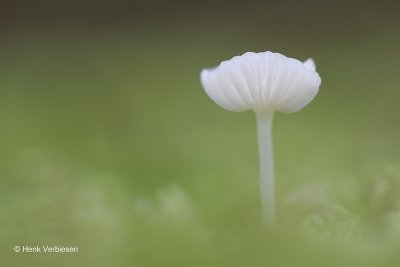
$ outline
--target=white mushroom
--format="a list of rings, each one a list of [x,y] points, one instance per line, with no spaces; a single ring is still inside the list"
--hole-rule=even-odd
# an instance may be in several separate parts
[[[271,224],[275,220],[274,177],[271,132],[274,111],[289,113],[298,111],[307,105],[317,94],[321,81],[320,77],[316,71],[314,61],[309,59],[303,63],[297,59],[289,58],[279,53],[265,52],[255,53],[250,52],[234,57],[230,60],[224,61],[215,68],[201,70],[201,82],[207,94],[212,100],[225,109],[238,112],[249,110],[255,110],[257,120],[260,166],[260,185],[264,219]]]

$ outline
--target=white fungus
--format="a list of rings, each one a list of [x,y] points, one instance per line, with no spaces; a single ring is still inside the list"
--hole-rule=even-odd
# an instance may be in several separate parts
[[[298,111],[311,102],[318,92],[321,81],[320,77],[315,68],[315,64],[312,59],[308,59],[304,63],[296,59],[290,58],[278,53],[268,52],[257,53],[249,52],[223,62],[215,68],[201,70],[201,82],[206,92],[211,99],[220,106],[228,110],[237,112],[249,110],[255,110],[257,121],[260,163],[260,185],[264,219],[269,223],[273,223],[275,216],[274,177],[271,132],[273,115],[275,111],[288,113]]]

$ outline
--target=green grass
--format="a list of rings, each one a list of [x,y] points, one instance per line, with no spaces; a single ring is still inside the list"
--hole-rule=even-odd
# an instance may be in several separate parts
[[[188,41],[170,40],[161,44],[162,37],[143,37],[140,42],[118,36],[108,38],[63,40],[59,42],[49,39],[15,44],[0,65],[0,266],[78,265],[83,266],[377,266],[397,266],[400,230],[400,179],[398,80],[395,67],[399,59],[389,53],[393,48],[384,39],[357,47],[357,42],[341,46],[322,42],[317,45],[303,41],[297,47],[275,41],[267,48],[263,40],[233,44],[219,36],[215,45],[205,45],[200,36]],[[277,179],[278,221],[275,228],[266,230],[261,223],[258,184],[258,166],[255,119],[253,113],[230,113],[216,106],[204,93],[199,83],[199,70],[246,50],[264,50],[278,50],[294,57],[314,56],[322,79],[320,93],[308,107],[296,114],[276,114],[273,131]],[[14,245],[43,245],[79,246],[80,252],[72,255],[17,254],[12,251]],[[384,51],[380,55],[371,53],[377,45]]]

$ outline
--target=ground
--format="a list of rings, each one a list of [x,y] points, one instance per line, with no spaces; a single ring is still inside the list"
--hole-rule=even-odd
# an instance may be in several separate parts
[[[344,42],[333,38],[317,42],[303,38],[294,45],[286,35],[280,39],[236,40],[234,36],[217,36],[192,35],[188,38],[158,34],[131,37],[128,32],[119,32],[110,37],[99,34],[50,37],[44,34],[35,37],[11,36],[10,43],[3,44],[0,66],[0,261],[15,266],[27,264],[41,266],[45,264],[93,266],[384,266],[397,266],[400,230],[399,180],[400,166],[400,139],[398,73],[399,54],[394,53],[395,45],[385,33],[362,42],[357,39]],[[309,106],[294,114],[275,114],[273,131],[277,186],[278,221],[271,229],[262,225],[260,215],[255,117],[252,112],[234,113],[223,110],[209,99],[199,84],[200,70],[247,51],[275,51],[303,60],[313,56],[322,80],[319,94]],[[12,250],[16,246],[78,246],[79,253],[60,255],[17,253]]]

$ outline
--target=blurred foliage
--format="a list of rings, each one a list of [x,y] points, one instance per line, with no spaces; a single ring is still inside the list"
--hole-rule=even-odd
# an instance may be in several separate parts
[[[372,3],[367,13],[356,13],[362,20],[346,31],[334,23],[319,28],[309,21],[303,22],[300,28],[291,28],[293,20],[275,30],[260,19],[260,27],[251,27],[257,20],[245,23],[233,16],[228,19],[192,22],[187,27],[171,20],[163,28],[155,22],[139,30],[140,24],[102,30],[91,28],[47,32],[37,29],[9,31],[0,46],[0,266],[11,266],[213,266],[399,266],[400,241],[400,164],[399,77],[398,26],[390,15],[374,22],[365,19],[366,14],[375,14]],[[322,78],[320,93],[308,107],[296,114],[277,114],[274,123],[274,138],[278,199],[278,221],[275,227],[267,228],[261,224],[258,188],[258,168],[255,121],[252,112],[238,113],[225,112],[209,100],[199,84],[199,71],[244,51],[277,51],[303,60],[312,55]],[[46,245],[79,246],[78,254],[16,254],[12,249],[14,245]],[[389,9],[377,9],[382,13]]]

